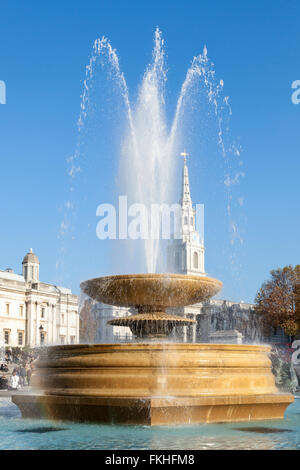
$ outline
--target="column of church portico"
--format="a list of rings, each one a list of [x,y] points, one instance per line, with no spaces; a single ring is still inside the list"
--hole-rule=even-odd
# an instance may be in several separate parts
[[[70,337],[69,333],[70,329],[70,318],[71,312],[68,308],[67,313],[67,320],[66,335],[66,339],[67,343],[70,343]]]
[[[69,297],[67,294],[67,302],[65,314],[66,320],[66,329],[65,327],[66,335],[66,344],[68,344],[70,340],[69,337],[69,313],[70,315],[69,306]]]
[[[52,336],[51,340],[52,344],[55,344],[57,342],[56,337],[56,308],[55,304],[52,304],[51,308],[52,310]]]
[[[39,337],[39,306],[38,302],[35,302],[35,309],[36,313],[35,318],[36,316],[36,324],[35,344],[38,346],[40,344]]]
[[[32,347],[34,344],[34,314],[33,307],[34,309],[34,304],[31,300],[27,300],[29,301],[26,301],[26,337],[25,342],[26,346]]]
[[[71,311],[69,305],[69,296],[67,296],[67,309],[66,313],[67,319],[67,326],[66,331],[67,329],[66,336],[66,342],[69,343],[70,343],[70,321]]]
[[[44,329],[45,336],[44,338],[45,344],[48,344],[50,342],[51,336],[51,329],[50,324],[51,326],[50,317],[51,307],[50,302],[47,302],[46,305],[46,313],[45,317],[44,322],[42,325]]]
[[[44,328],[45,338],[44,340],[46,344],[49,344],[51,339],[50,319],[50,310],[51,312],[50,302],[47,302],[46,314],[45,319],[46,320],[43,326]]]

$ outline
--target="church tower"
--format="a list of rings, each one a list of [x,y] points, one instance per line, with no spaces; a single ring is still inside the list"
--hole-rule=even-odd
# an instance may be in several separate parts
[[[180,237],[171,240],[168,249],[168,270],[171,272],[180,274],[201,275],[205,275],[204,258],[204,241],[200,239],[200,235],[196,230],[196,211],[193,207],[190,191],[189,177],[186,157],[189,155],[185,152],[180,155],[184,157],[184,161],[182,177],[182,190],[180,203],[181,209]]]

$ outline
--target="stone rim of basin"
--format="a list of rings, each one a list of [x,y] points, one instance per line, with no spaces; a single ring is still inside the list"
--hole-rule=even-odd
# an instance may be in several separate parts
[[[84,293],[90,297],[101,302],[124,307],[133,307],[142,308],[145,312],[145,306],[155,308],[158,310],[170,307],[181,307],[206,300],[218,293],[224,284],[221,281],[207,276],[176,274],[154,274],[134,274],[106,276],[83,281],[80,286]]]

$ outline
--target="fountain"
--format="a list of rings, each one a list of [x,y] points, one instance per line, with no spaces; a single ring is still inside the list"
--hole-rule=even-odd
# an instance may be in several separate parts
[[[110,324],[129,326],[140,342],[128,344],[68,345],[51,347],[40,356],[33,379],[33,385],[43,393],[13,397],[13,402],[19,406],[24,417],[47,417],[52,419],[115,423],[157,425],[243,421],[283,418],[285,409],[294,400],[291,394],[278,392],[271,369],[268,346],[219,344],[195,344],[164,342],[160,340],[169,335],[175,325],[188,325],[192,320],[164,313],[165,308],[188,305],[207,299],[218,292],[222,285],[220,281],[203,276],[195,276],[167,274],[142,274],[113,276],[98,278],[82,283],[82,291],[99,301],[138,308],[138,314],[110,321]]]
[[[221,290],[222,282],[203,275],[157,274],[160,251],[160,240],[147,238],[143,240],[147,274],[118,275],[95,278],[80,284],[84,293],[105,304],[136,308],[137,314],[111,320],[109,325],[129,326],[137,341],[129,344],[87,344],[54,346],[42,350],[31,382],[36,390],[33,394],[13,396],[12,400],[20,409],[24,417],[43,417],[62,420],[157,425],[244,421],[283,418],[285,409],[293,400],[293,395],[279,392],[276,387],[269,357],[271,347],[260,345],[232,344],[194,344],[172,342],[171,334],[174,327],[191,325],[194,320],[166,313],[166,309],[187,306],[207,300]],[[129,173],[123,186],[131,201],[146,204],[169,202],[172,185],[172,159],[181,145],[178,128],[187,105],[186,99],[188,92],[198,79],[203,79],[204,87],[217,118],[218,128],[218,140],[225,162],[227,158],[223,138],[222,117],[218,116],[218,95],[224,83],[213,86],[214,71],[209,68],[206,48],[202,55],[194,58],[182,87],[170,133],[166,131],[164,116],[162,87],[165,81],[164,54],[159,30],[155,34],[154,66],[148,68],[143,80],[136,109],[131,109],[125,77],[120,71],[117,55],[105,38],[95,41],[94,52],[87,70],[79,123],[80,131],[87,115],[88,93],[97,58],[105,54],[111,66],[111,71],[124,99],[128,122],[128,135],[123,146],[121,174]],[[80,145],[72,158],[70,172],[73,176],[77,171],[76,160],[80,153]],[[240,177],[238,173],[232,177],[226,176],[226,189]],[[126,255],[129,250],[123,250],[122,255]]]

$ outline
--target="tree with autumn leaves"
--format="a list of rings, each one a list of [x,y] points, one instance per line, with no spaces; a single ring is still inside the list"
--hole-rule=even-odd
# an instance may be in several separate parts
[[[255,310],[258,315],[265,330],[271,327],[278,328],[282,328],[286,334],[294,337],[300,334],[300,265],[293,267],[290,265],[280,269],[270,271],[271,279],[263,283],[255,299]]]

